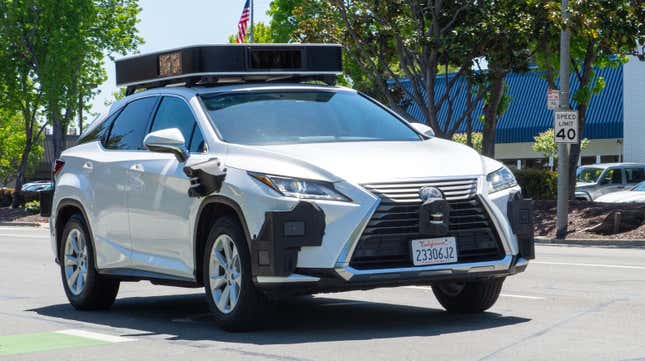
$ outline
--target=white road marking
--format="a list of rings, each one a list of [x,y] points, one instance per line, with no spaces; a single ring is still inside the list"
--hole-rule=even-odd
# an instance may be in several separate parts
[[[545,297],[529,296],[524,295],[508,294],[503,293],[499,295],[502,297],[515,298],[523,299],[538,300],[543,300],[547,299]]]
[[[557,262],[539,261],[532,261],[531,264],[554,265],[572,266],[591,267],[611,268],[626,269],[632,269],[645,270],[645,266],[625,265],[602,264],[580,263]]]
[[[366,302],[360,301],[346,301],[342,302],[337,302],[323,303],[316,305],[319,306],[324,307],[337,306],[341,306],[352,305],[363,304]]]
[[[15,238],[50,238],[50,236],[48,235],[37,234],[33,235],[17,234],[10,234],[0,233],[0,237]]]
[[[524,295],[508,294],[503,293],[499,295],[502,297],[515,298],[523,299],[538,300],[543,300],[547,299],[543,297],[531,296]],[[428,291],[431,291],[431,287],[427,286],[404,286],[404,288],[417,289]]]
[[[404,286],[404,288],[414,289],[418,289],[427,291],[431,291],[431,287],[427,286]]]
[[[55,333],[63,334],[80,337],[102,341],[112,343],[117,343],[135,341],[135,339],[118,336],[104,334],[82,330],[76,329],[69,329],[67,330],[55,331]]]

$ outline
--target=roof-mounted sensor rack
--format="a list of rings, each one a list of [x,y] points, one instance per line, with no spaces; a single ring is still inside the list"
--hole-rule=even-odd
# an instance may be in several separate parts
[[[186,86],[228,84],[233,83],[286,81],[297,82],[316,80],[331,85],[335,84],[336,78],[342,71],[342,53],[340,45],[330,44],[228,44],[218,45],[193,46],[116,60],[116,86],[126,86],[126,94],[131,94],[138,89],[146,89],[181,84]]]

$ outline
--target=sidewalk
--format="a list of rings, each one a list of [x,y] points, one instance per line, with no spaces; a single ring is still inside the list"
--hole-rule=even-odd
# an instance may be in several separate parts
[[[563,240],[546,237],[535,236],[535,240],[536,244],[576,245],[593,246],[600,246],[604,247],[611,246],[625,248],[645,248],[645,239],[630,240],[618,239],[620,240],[612,239],[565,239]]]

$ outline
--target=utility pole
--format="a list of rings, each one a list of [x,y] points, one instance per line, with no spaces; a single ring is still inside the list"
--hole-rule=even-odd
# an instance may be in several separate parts
[[[568,225],[569,161],[569,144],[558,144],[558,170],[557,193],[557,209],[556,238],[563,239],[566,237]],[[560,57],[560,73],[559,86],[560,90],[559,99],[559,111],[569,110],[569,82],[570,40],[571,34],[569,28],[569,23],[568,0],[562,0],[561,5],[564,26],[561,32]]]
[[[249,43],[254,43],[254,1],[252,0],[250,0],[250,28],[249,39]]]

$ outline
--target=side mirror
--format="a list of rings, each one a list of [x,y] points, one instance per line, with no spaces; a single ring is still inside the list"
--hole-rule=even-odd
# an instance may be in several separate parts
[[[414,123],[410,123],[411,127],[417,131],[418,132],[423,134],[428,137],[435,137],[435,134],[432,128],[426,125],[427,124],[412,122]]]
[[[180,130],[176,128],[171,128],[150,132],[144,139],[144,146],[151,151],[165,153],[173,153],[177,158],[179,162],[183,162],[187,160],[189,156],[189,153],[185,146],[185,140]]]

